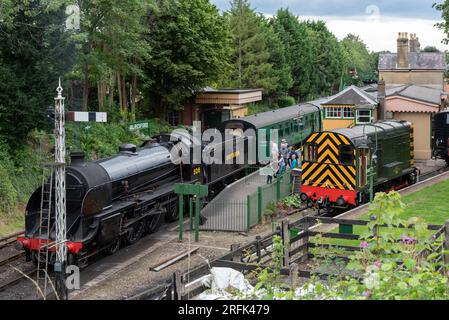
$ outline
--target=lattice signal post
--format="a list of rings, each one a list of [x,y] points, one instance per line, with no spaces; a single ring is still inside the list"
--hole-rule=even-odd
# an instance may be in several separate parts
[[[107,122],[107,113],[85,112],[65,112],[65,99],[62,95],[63,89],[61,85],[61,81],[59,78],[59,85],[57,89],[57,96],[55,99],[55,110],[54,114],[55,132],[55,213],[56,249],[56,259],[54,268],[56,275],[56,289],[59,299],[67,299],[68,293],[65,281],[65,275],[67,257],[66,236],[66,181],[65,168],[66,164],[65,159],[66,154],[65,139],[65,119],[76,122]]]

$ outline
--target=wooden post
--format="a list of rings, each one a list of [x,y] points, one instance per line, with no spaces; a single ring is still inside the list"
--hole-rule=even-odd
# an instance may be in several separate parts
[[[290,267],[290,286],[291,290],[293,290],[298,287],[299,281],[299,265],[298,267],[297,263],[292,263]]]
[[[241,252],[237,252],[233,255],[232,260],[234,262],[241,262]],[[239,244],[232,244],[231,247],[231,252],[234,252],[238,250],[240,246]]]
[[[449,250],[449,221],[448,219],[445,223],[444,228],[445,228],[444,232],[444,236],[445,236],[443,248],[445,251]],[[445,265],[448,265],[449,263],[449,254],[444,254],[443,257]]]
[[[281,221],[281,231],[282,239],[284,250],[284,267],[289,267],[290,259],[290,255],[289,257],[290,251],[290,239],[289,224],[289,220],[285,219]]]
[[[178,269],[173,275],[174,295],[174,300],[182,300],[183,298],[185,289],[183,284],[182,281],[182,276],[180,271]]]
[[[256,241],[257,241],[256,245],[257,261],[258,262],[262,261],[261,260],[261,236],[256,236]]]
[[[303,255],[300,260],[301,261],[307,261],[309,257],[309,246],[308,248],[309,240],[309,234],[308,236],[309,228],[309,220],[307,216],[304,223],[303,233],[304,231],[305,236],[302,240],[300,245],[304,245]]]

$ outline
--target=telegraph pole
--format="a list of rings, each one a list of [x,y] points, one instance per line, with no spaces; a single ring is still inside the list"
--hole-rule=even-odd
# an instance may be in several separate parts
[[[66,153],[65,142],[65,99],[62,95],[63,89],[61,85],[61,79],[59,79],[59,84],[57,90],[57,96],[55,99],[55,196],[56,252],[56,259],[54,267],[56,275],[56,289],[59,299],[66,300],[68,296],[68,292],[65,282],[65,276],[67,252],[66,241],[66,194],[65,157]]]

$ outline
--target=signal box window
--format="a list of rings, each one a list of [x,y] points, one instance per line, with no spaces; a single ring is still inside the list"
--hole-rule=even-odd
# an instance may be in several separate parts
[[[306,162],[316,162],[318,157],[318,146],[315,144],[306,144],[304,147],[304,158]]]
[[[345,165],[354,165],[354,157],[353,148],[350,146],[341,146],[340,149],[340,164]]]
[[[357,110],[356,115],[357,113],[356,122],[358,124],[369,124],[373,122],[373,118],[371,110]]]

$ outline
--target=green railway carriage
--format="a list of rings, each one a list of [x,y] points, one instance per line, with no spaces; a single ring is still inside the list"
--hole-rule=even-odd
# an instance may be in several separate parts
[[[347,128],[315,133],[309,136],[303,144],[302,178],[301,197],[303,201],[311,201],[323,206],[345,208],[368,202],[371,188],[369,172],[373,172],[373,191],[386,191],[403,187],[416,182],[418,173],[414,165],[414,155],[413,128],[410,123],[403,121],[387,121],[374,124],[356,126],[352,128]]]
[[[320,108],[311,104],[304,104],[302,105],[296,105],[280,109],[274,110],[236,119],[229,120],[224,122],[224,128],[233,130],[240,129],[244,132],[250,128],[259,134],[265,133],[266,141],[271,141],[270,130],[278,130],[278,146],[283,138],[291,145],[300,145],[305,138],[314,132],[320,131],[322,126],[321,123]],[[256,141],[258,146],[266,151],[265,157],[270,157],[270,149],[268,143]]]

